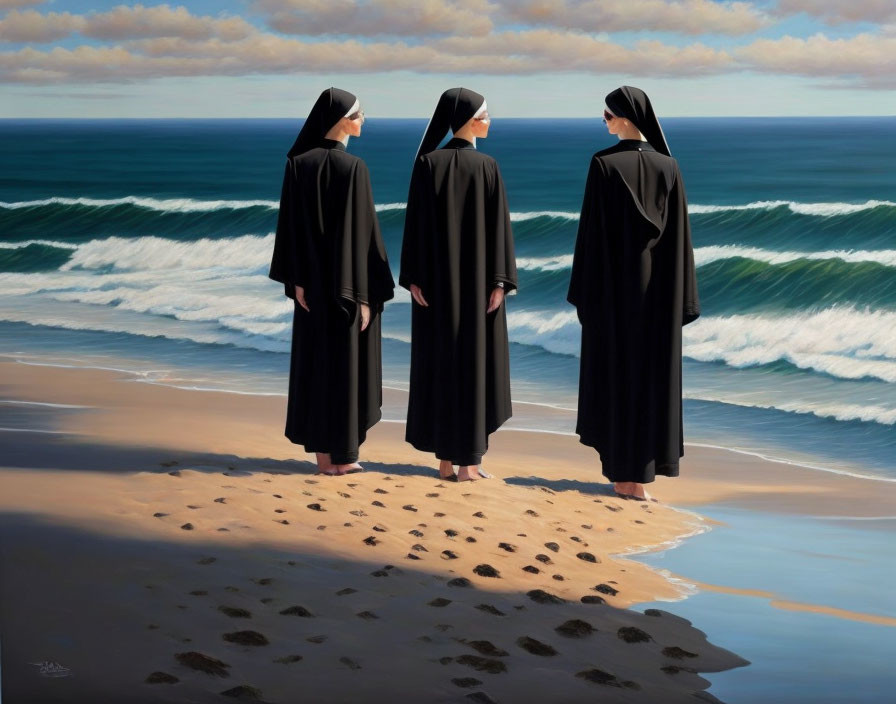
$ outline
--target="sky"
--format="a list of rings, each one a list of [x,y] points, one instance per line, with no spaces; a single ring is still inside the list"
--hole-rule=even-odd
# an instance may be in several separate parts
[[[322,90],[333,85],[357,94],[368,117],[428,117],[443,89],[463,85],[485,95],[494,117],[587,117],[601,114],[604,95],[622,84],[644,89],[661,116],[827,116],[896,114],[896,0],[509,0],[189,0],[184,3],[122,4],[113,0],[0,0],[0,117],[302,117]]]

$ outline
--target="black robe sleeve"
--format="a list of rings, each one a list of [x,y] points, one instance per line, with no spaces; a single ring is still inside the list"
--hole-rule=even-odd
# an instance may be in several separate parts
[[[700,316],[701,310],[698,291],[690,224],[688,214],[685,187],[676,162],[675,181],[669,200],[670,211],[669,216],[669,224],[679,236],[680,250],[682,258],[682,326],[694,321]]]
[[[604,210],[601,202],[603,173],[599,160],[592,158],[585,187],[576,240],[567,299],[576,309],[580,323],[589,318],[589,281],[591,286],[595,285],[594,274],[599,268],[595,258],[598,254],[598,248],[594,246],[595,238],[603,236],[604,229]]]
[[[336,295],[343,310],[352,320],[358,303],[364,303],[381,309],[383,302],[394,297],[394,283],[376,214],[368,167],[360,158],[356,163],[350,189],[350,195],[344,220],[340,250],[333,259],[335,269]]]
[[[428,162],[421,156],[414,164],[410,183],[407,203],[399,273],[399,285],[409,290],[412,284],[417,286],[425,293],[429,290],[431,266],[431,240],[435,232],[433,220],[436,205],[433,199],[430,168]]]
[[[516,291],[518,284],[518,279],[509,209],[503,180],[497,162],[493,162],[494,166],[491,183],[491,197],[489,201],[490,211],[489,215],[494,233],[491,242],[492,247],[488,255],[488,272],[490,285],[494,288],[496,284],[500,282],[504,284],[505,295]]]
[[[293,160],[287,159],[283,180],[273,254],[268,278],[284,283],[284,294],[295,300],[295,286],[306,287],[308,278],[305,264],[307,260],[305,249],[307,243],[299,221],[297,210],[300,206],[296,185],[296,176]]]

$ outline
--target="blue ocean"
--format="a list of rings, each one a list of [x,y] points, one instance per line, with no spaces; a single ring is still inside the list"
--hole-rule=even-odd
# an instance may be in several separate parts
[[[247,393],[286,394],[293,306],[277,283],[267,279],[285,154],[300,126],[300,120],[0,120],[0,354],[27,362],[128,369],[144,382]],[[896,481],[896,164],[896,118],[684,118],[664,120],[665,134],[685,176],[703,316],[683,330],[685,442],[719,445],[818,468]],[[520,279],[518,295],[507,298],[515,417],[505,427],[574,431],[580,332],[574,311],[565,299],[579,212],[590,154],[615,142],[598,120],[496,119],[479,148],[498,159],[510,202]],[[368,162],[383,235],[397,281],[408,176],[426,120],[373,119],[348,148]],[[411,297],[399,288],[383,320],[384,384],[407,388]],[[385,418],[404,419],[404,408],[388,407]]]

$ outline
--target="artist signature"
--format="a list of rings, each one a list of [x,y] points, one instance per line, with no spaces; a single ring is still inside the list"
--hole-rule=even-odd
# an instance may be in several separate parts
[[[42,661],[44,662],[28,663],[39,668],[39,675],[46,677],[68,677],[71,673],[71,669],[54,661]]]

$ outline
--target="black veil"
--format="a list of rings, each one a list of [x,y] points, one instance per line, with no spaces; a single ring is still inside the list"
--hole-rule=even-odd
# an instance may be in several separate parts
[[[457,87],[445,91],[441,96],[434,112],[425,130],[424,135],[418,148],[415,160],[420,156],[436,149],[449,130],[453,132],[459,129],[485,107],[485,97],[469,89]]]
[[[309,113],[293,145],[287,154],[287,159],[318,146],[328,131],[342,118],[347,116],[353,109],[357,101],[356,95],[337,88],[331,87],[322,92]]]
[[[655,114],[648,96],[641,89],[630,86],[623,86],[608,94],[605,98],[606,105],[614,115],[628,119],[638,128],[655,150],[666,155],[672,156],[658,119]]]

